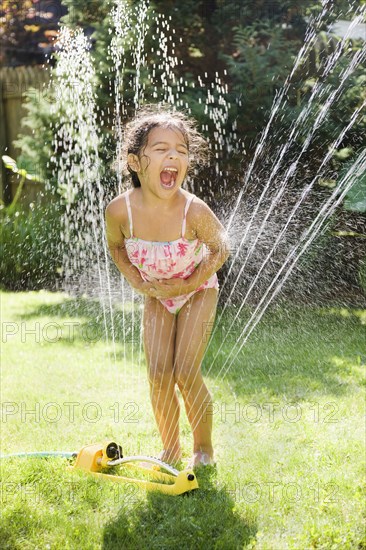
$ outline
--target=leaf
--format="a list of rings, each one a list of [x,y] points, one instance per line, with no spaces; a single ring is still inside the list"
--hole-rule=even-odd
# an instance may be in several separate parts
[[[13,172],[18,173],[18,169],[16,161],[10,157],[6,155],[4,155],[3,154],[2,159],[6,168],[11,169]]]
[[[2,157],[5,167],[11,170],[15,173],[19,174],[22,178],[36,182],[42,183],[43,181],[40,177],[34,174],[29,174],[26,170],[22,168],[18,168],[16,161],[10,157],[6,155],[2,156]]]
[[[348,210],[362,213],[366,212],[366,172],[357,179],[348,191],[344,205],[344,209]]]
[[[326,187],[331,189],[335,187],[337,182],[336,181],[335,179],[330,179],[320,178],[317,184],[323,187]]]
[[[353,152],[353,149],[349,147],[347,147],[339,150],[334,153],[334,157],[338,159],[339,160],[345,160],[351,156]]]

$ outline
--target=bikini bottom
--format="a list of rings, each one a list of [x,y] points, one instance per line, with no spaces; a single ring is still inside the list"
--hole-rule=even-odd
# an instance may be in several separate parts
[[[187,294],[168,299],[163,299],[159,300],[164,307],[171,313],[177,315],[185,303],[197,292],[208,288],[212,288],[219,289],[217,274],[215,273],[204,283],[195,290]]]

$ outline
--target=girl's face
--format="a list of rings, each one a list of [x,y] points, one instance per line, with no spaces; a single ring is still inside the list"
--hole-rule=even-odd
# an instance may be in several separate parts
[[[147,187],[155,194],[161,197],[174,194],[181,186],[185,178],[188,166],[188,148],[181,132],[176,129],[160,128],[158,127],[153,129],[149,132],[147,144],[138,156],[134,155],[129,155],[129,164],[137,172],[142,187]]]

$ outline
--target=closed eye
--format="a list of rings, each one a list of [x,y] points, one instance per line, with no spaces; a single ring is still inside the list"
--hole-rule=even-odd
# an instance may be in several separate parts
[[[178,151],[179,154],[184,155],[188,155],[188,151],[183,150],[185,151]],[[167,150],[165,149],[157,149],[155,151],[160,152],[164,152]]]

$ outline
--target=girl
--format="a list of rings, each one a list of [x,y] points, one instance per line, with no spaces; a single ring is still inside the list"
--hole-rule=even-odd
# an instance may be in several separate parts
[[[133,187],[112,200],[105,210],[108,246],[115,264],[134,289],[145,296],[143,319],[143,338],[153,410],[163,444],[159,458],[165,462],[176,463],[181,459],[179,432],[179,402],[175,387],[177,385],[182,395],[194,438],[193,455],[187,467],[192,468],[200,465],[214,464],[214,453],[212,443],[212,400],[201,374],[201,363],[215,317],[218,292],[217,272],[229,256],[229,249],[223,226],[205,202],[182,188],[188,169],[192,167],[192,156],[197,163],[203,160],[206,143],[195,128],[194,122],[181,113],[164,111],[155,112],[146,107],[127,127],[124,143],[126,167],[132,178]]]

